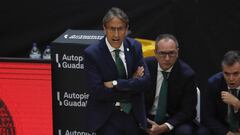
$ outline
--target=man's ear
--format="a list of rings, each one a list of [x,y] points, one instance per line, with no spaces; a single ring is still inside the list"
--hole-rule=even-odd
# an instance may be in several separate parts
[[[106,27],[103,25],[104,34],[106,35]]]
[[[126,37],[129,33],[130,34],[128,30],[129,29],[129,25],[126,26],[126,31],[125,35]]]
[[[179,55],[179,48],[177,48],[177,58]]]

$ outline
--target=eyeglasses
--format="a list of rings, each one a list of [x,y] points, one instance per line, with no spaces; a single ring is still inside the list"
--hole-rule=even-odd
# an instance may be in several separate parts
[[[119,32],[124,32],[126,29],[126,27],[107,27],[107,30],[112,33]]]
[[[165,58],[167,56],[172,57],[176,57],[177,56],[177,52],[175,51],[166,52],[156,51],[158,52],[154,52],[160,57],[164,57]]]

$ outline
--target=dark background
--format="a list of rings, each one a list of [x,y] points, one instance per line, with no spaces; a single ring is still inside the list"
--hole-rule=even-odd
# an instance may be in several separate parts
[[[240,48],[238,41],[240,36],[240,0],[151,0],[76,0],[14,0],[6,0],[0,3],[0,57],[27,57],[33,42],[37,42],[41,50],[42,50],[62,33],[68,29],[78,29],[82,30],[89,29],[101,29],[101,19],[108,9],[114,6],[122,8],[128,15],[130,19],[130,29],[132,32],[131,36],[146,39],[154,39],[159,33],[170,33],[175,35],[178,39],[180,43],[180,57],[185,61],[191,65],[196,72],[199,85],[201,89],[204,89],[207,78],[211,75],[221,70],[220,66],[220,62],[224,53],[229,50]]]

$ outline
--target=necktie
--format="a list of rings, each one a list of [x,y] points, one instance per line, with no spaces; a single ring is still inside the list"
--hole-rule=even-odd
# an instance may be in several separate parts
[[[231,131],[236,132],[237,132],[238,127],[239,129],[239,124],[238,120],[237,115],[234,111],[234,110],[233,106],[230,106],[229,108],[230,110],[228,112],[228,120],[229,126]],[[231,94],[238,98],[237,94],[237,90],[235,89],[230,89]]]
[[[119,78],[124,79],[128,78],[127,77],[125,68],[123,63],[120,57],[119,58],[119,54],[120,50],[119,49],[115,49],[117,50],[114,50],[115,54],[115,61],[118,72]],[[130,112],[132,107],[130,103],[125,100],[121,100],[120,103],[121,108],[125,113],[129,113]]]
[[[115,54],[115,61],[118,72],[119,78],[124,79],[128,78],[126,76],[126,71],[123,63],[120,57],[119,58],[119,54],[120,50],[119,49],[115,49],[117,50],[114,50]]]
[[[163,71],[162,72],[164,78],[162,82],[162,84],[160,90],[158,105],[156,114],[154,120],[155,122],[159,123],[164,122],[164,121],[166,114],[167,97],[167,93],[168,85],[167,79],[168,73]]]

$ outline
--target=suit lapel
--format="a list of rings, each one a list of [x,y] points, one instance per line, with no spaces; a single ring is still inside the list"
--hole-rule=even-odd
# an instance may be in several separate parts
[[[179,74],[179,71],[178,73],[180,66],[179,68],[180,64],[178,59],[173,66],[173,67],[169,75],[168,82],[170,87],[173,85],[170,83],[174,82],[175,83],[179,81],[174,81],[180,79],[178,78]]]
[[[151,86],[153,86],[150,94],[151,105],[153,105],[155,97],[156,91],[157,76],[158,74],[158,63],[156,59],[157,58],[153,58],[153,62],[151,64],[153,65],[147,67],[151,68],[150,70],[149,68],[150,74],[152,77],[152,81],[153,85]]]
[[[134,51],[132,47],[130,45],[125,39],[123,44],[124,46],[124,51],[126,63],[128,75],[128,78],[131,78],[133,73],[132,74],[132,69],[131,71],[132,67],[133,59],[132,60],[132,55],[134,52],[132,51]]]
[[[223,75],[222,77],[222,81],[223,79],[224,83],[221,83],[221,86],[220,91],[218,97],[219,95],[219,99],[221,100],[220,104],[221,102],[221,106],[225,106],[221,108],[224,108],[224,112],[227,116],[228,106],[228,105],[222,101],[221,95],[221,91],[223,90],[224,91],[228,91],[228,88],[225,80],[224,79]]]
[[[158,71],[158,63],[156,59],[154,59],[153,68],[153,76],[155,81],[153,83],[155,84],[152,86],[156,86],[157,79]],[[154,90],[153,97],[155,97],[156,91],[157,90]]]
[[[104,40],[99,41],[102,43],[98,45],[100,46],[99,47],[102,53],[102,55],[104,59],[102,60],[106,61],[108,67],[109,66],[112,70],[110,71],[114,71],[116,74],[117,77],[118,72],[114,61],[110,52],[105,42],[105,38],[102,39]]]
[[[132,59],[133,55],[131,54],[135,53],[133,49],[135,49],[126,41],[128,40],[124,40],[124,44],[123,42],[124,47],[124,51],[126,63],[128,75],[128,78],[131,78],[133,73],[132,72],[133,66],[132,68],[133,62],[133,57]],[[100,49],[102,53],[104,59],[108,64],[113,71],[116,72],[116,76],[118,73],[114,60],[113,61],[112,56],[105,42],[105,38],[103,38],[100,42],[102,43],[99,46]]]

